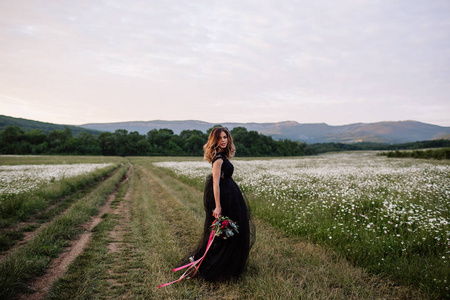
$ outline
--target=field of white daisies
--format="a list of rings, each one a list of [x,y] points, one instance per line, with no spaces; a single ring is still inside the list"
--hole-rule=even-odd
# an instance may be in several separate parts
[[[235,171],[233,177],[249,199],[255,216],[263,219],[281,228],[288,234],[298,235],[313,242],[327,245],[356,264],[365,267],[370,271],[394,278],[400,283],[412,284],[444,297],[450,293],[450,214],[450,162],[446,161],[389,158],[382,156],[377,156],[375,152],[348,152],[320,156],[282,159],[233,160]],[[212,167],[205,162],[193,161],[168,161],[155,164],[171,171],[186,182],[201,188],[206,175],[210,173]]]
[[[30,165],[0,165],[0,195],[5,194],[16,194],[24,192],[28,192],[39,188],[47,184],[63,179],[86,174],[96,170],[105,168],[111,166],[111,163],[98,163],[94,164],[82,163],[76,164],[52,164]]]
[[[47,222],[52,213],[57,214],[71,204],[69,196],[79,192],[101,180],[111,172],[118,168],[120,163],[119,159],[114,158],[71,156],[24,156],[0,155],[0,252],[9,249],[23,233],[12,234],[17,230],[17,223],[27,221],[31,218],[38,218],[40,222]]]

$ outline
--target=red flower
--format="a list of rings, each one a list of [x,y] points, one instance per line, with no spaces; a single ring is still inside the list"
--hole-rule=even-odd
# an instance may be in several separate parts
[[[239,233],[238,229],[238,225],[227,217],[221,216],[221,217],[212,222],[211,229],[211,230],[215,232],[215,236],[224,238],[225,239],[234,235],[233,232]]]

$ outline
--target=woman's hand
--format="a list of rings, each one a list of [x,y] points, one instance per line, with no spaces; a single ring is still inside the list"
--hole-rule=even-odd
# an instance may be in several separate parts
[[[220,218],[222,211],[221,207],[216,207],[213,212],[213,216],[217,219]]]

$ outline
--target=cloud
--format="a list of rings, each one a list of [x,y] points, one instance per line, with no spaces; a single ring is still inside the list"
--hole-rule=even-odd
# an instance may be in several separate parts
[[[0,88],[5,96],[0,101],[4,113],[20,116],[22,103],[18,101],[16,106],[6,105],[5,99],[22,99],[35,104],[36,111],[52,111],[47,120],[78,124],[83,122],[164,119],[198,119],[208,121],[218,118],[222,121],[259,121],[304,120],[334,124],[403,119],[411,119],[450,126],[450,122],[441,112],[450,110],[449,93],[450,38],[449,1],[441,0],[426,3],[422,1],[305,1],[199,1],[151,2],[110,0],[102,2],[77,1],[22,3],[3,1],[0,5],[0,44]],[[69,116],[63,112],[64,106],[74,110]]]

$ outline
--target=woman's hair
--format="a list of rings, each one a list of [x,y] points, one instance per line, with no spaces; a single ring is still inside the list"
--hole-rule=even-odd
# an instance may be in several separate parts
[[[228,142],[227,146],[224,150],[223,154],[229,159],[234,156],[235,152],[235,147],[230,132],[226,128],[222,127],[216,127],[212,129],[209,135],[207,143],[203,146],[204,152],[204,159],[210,163],[211,163],[216,155],[220,151],[219,144],[220,136],[221,132],[225,132],[227,136]]]

